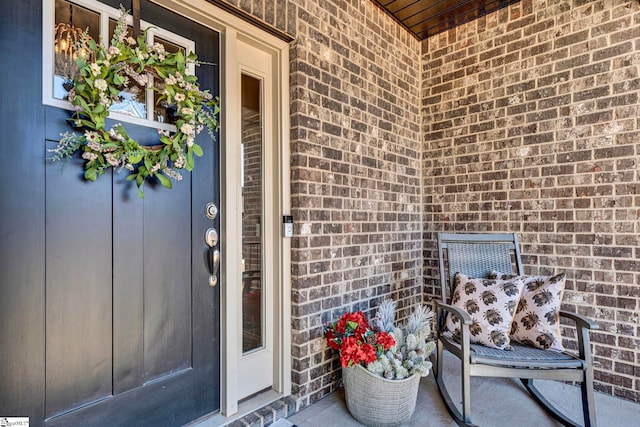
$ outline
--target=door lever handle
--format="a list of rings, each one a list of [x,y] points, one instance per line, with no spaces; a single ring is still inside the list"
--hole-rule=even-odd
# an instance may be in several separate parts
[[[220,263],[220,250],[211,248],[209,251],[210,253],[210,269],[211,275],[209,279],[209,283],[211,287],[216,287],[218,280],[218,274]]]

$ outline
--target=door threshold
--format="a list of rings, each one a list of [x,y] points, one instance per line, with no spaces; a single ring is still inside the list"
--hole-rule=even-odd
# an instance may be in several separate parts
[[[215,427],[224,426],[234,421],[242,418],[284,397],[284,395],[271,389],[257,394],[239,403],[237,413],[231,416],[226,417],[220,414],[219,412],[206,415],[186,425],[186,427]]]

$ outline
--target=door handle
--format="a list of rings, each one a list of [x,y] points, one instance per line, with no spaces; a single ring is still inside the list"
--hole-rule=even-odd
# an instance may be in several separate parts
[[[209,249],[210,255],[210,269],[211,275],[209,279],[209,283],[211,287],[216,287],[218,279],[218,274],[220,263],[220,250],[212,248]]]
[[[212,287],[216,286],[218,281],[217,276],[219,268],[220,262],[220,251],[216,247],[219,241],[219,237],[217,232],[215,228],[209,228],[205,233],[205,241],[209,248],[209,270],[211,274],[209,279],[209,283]]]

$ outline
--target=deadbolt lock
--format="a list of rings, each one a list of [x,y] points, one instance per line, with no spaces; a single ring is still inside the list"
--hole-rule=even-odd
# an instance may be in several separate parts
[[[208,219],[215,219],[218,213],[218,209],[216,205],[212,202],[208,202],[206,205],[205,210],[205,214]]]

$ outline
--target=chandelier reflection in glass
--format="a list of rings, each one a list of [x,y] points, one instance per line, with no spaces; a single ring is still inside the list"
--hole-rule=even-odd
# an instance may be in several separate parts
[[[54,30],[55,74],[64,78],[63,88],[68,91],[73,87],[73,78],[78,72],[78,68],[76,61],[81,49],[81,43],[84,33],[81,29],[70,24],[60,22],[55,25]]]

